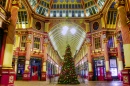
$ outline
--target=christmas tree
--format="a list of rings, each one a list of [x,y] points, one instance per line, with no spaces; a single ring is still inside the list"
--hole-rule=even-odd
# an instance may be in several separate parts
[[[76,72],[75,69],[74,61],[72,57],[70,46],[68,45],[66,49],[64,57],[64,61],[60,75],[58,80],[58,84],[80,84],[77,78]]]

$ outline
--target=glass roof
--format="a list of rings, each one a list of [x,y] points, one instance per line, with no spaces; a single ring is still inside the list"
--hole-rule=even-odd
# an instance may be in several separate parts
[[[71,17],[69,18],[74,17],[88,17],[97,13],[101,10],[107,0],[27,0],[36,13],[37,13],[46,17]]]
[[[64,22],[60,23],[52,28],[50,32],[49,33],[49,37],[51,42],[54,47],[55,50],[58,51],[59,56],[63,59],[63,58],[65,51],[67,45],[69,44],[71,46],[72,56],[76,55],[75,54],[80,48],[82,44],[85,39],[86,35],[85,31],[78,25],[74,23],[70,22]],[[68,27],[68,29],[66,28],[64,28],[64,26]],[[75,33],[71,33],[73,32],[75,31]],[[72,32],[70,31],[73,30]],[[65,34],[63,33],[66,32]]]

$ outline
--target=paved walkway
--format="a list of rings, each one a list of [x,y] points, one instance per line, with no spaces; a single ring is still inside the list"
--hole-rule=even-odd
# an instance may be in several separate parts
[[[90,81],[79,79],[80,83],[79,85],[61,85],[57,84],[57,78],[53,78],[51,81],[51,82],[50,84],[49,80],[45,81],[15,81],[15,86],[123,86],[123,83],[120,81]]]
[[[123,86],[122,83],[123,82],[117,81],[107,82],[101,81],[103,82],[98,81],[100,82],[96,81],[90,81],[86,83],[82,83],[78,85],[60,85],[56,83],[50,83],[42,81],[15,81],[15,86]]]

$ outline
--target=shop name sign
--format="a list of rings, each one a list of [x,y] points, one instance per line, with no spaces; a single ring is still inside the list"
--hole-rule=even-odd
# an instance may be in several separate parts
[[[124,74],[128,74],[128,72],[121,72]],[[129,73],[130,73],[130,72],[129,71]]]
[[[103,60],[105,58],[103,57],[98,57],[94,58],[94,60]]]

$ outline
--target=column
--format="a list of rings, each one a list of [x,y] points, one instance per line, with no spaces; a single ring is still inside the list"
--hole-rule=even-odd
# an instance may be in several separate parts
[[[10,23],[8,27],[8,33],[6,38],[6,42],[5,46],[4,55],[2,67],[2,73],[1,84],[7,86],[11,85],[13,86],[14,84],[15,73],[13,69],[12,68],[12,64],[13,50],[14,39],[16,24],[18,16],[18,12],[20,5],[20,0],[14,1],[16,0],[14,0],[10,3],[12,3],[12,6],[10,10],[11,14],[10,21]]]
[[[121,73],[122,69],[123,71],[123,66],[122,55],[120,43],[120,40],[117,40],[117,46],[118,56],[117,60],[118,58],[118,76],[121,81],[121,76],[122,78]]]
[[[91,49],[91,44],[89,43],[87,43],[88,50],[87,54],[89,55],[87,55],[88,61],[88,79],[89,81],[92,80],[93,75],[92,62]]]
[[[108,47],[107,49],[108,42],[107,38],[104,38],[103,43],[104,41],[104,54],[105,62],[106,74],[106,80],[112,80],[112,78],[109,65],[109,60],[108,51]]]
[[[121,29],[120,27],[121,30],[123,42],[124,54],[125,65],[125,69],[122,71],[123,77],[123,83],[127,85],[130,85],[130,82],[129,84],[130,80],[130,73],[129,75],[130,71],[130,60],[129,62],[130,58],[130,51],[129,53],[130,49],[130,40],[129,27],[127,23],[127,16],[125,8],[125,4],[124,0],[117,0],[116,4],[117,2],[117,7],[119,18]]]
[[[42,66],[42,70],[41,79],[42,81],[46,81],[47,76],[46,75],[46,70],[47,72],[46,67],[47,62],[46,64],[47,58],[47,42],[44,42],[47,40],[49,40],[45,38],[44,40],[43,49],[44,49],[44,53]]]
[[[26,54],[25,67],[23,76],[23,80],[30,80],[30,62],[31,48],[31,41],[32,37],[30,33],[28,33],[28,36],[26,42]]]
[[[15,78],[17,74],[17,70],[18,60],[18,56],[16,56],[15,59],[15,65],[14,69],[15,73]],[[16,78],[15,79],[16,81]]]
[[[4,53],[6,41],[7,31],[5,30],[4,29],[3,38],[1,50],[1,53],[0,58],[1,56],[0,61],[0,76],[1,74],[2,76],[2,66],[4,57]],[[1,75],[0,77],[0,81],[1,79]]]
[[[86,33],[90,32],[90,26],[89,22],[85,22],[84,24],[86,25],[86,30],[85,28]]]
[[[49,21],[45,21],[45,32],[48,32],[49,30],[49,26],[50,22]]]

